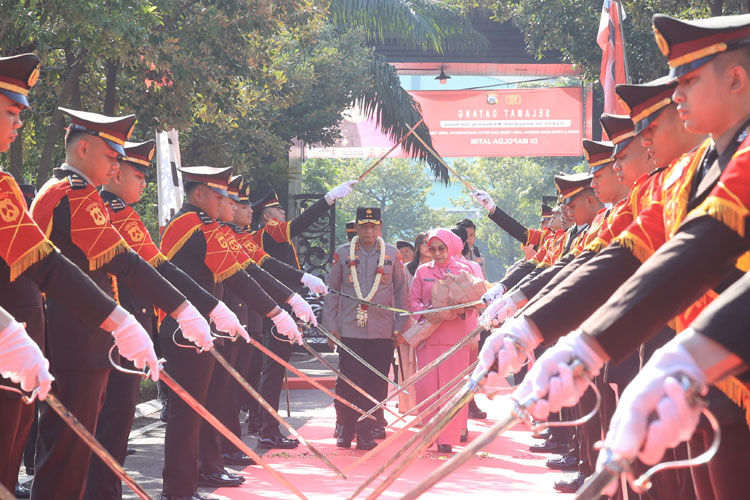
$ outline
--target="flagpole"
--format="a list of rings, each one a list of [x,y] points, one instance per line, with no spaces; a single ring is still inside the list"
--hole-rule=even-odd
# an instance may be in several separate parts
[[[624,8],[619,0],[614,0],[617,6],[617,12],[619,17],[620,35],[623,51],[624,67],[626,83],[631,84],[632,82],[630,76],[626,43],[624,32],[624,26],[623,22],[625,18]]]

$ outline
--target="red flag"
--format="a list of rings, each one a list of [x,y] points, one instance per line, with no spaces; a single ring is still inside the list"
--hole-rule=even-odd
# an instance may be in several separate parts
[[[621,11],[616,0],[604,0],[597,39],[597,43],[602,51],[602,58],[600,78],[604,93],[604,112],[614,114],[627,114],[626,111],[616,98],[615,89],[615,84],[627,83],[625,55],[620,12],[625,13]]]

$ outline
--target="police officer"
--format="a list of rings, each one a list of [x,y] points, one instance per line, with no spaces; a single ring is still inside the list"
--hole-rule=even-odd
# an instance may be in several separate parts
[[[292,239],[307,229],[331,207],[336,200],[350,195],[357,180],[352,180],[337,186],[301,214],[290,221],[286,221],[286,213],[273,190],[265,194],[252,205],[253,216],[260,226],[253,237],[260,248],[271,256],[287,264],[300,268],[295,246]],[[260,393],[273,408],[278,410],[281,390],[285,370],[283,366],[266,356],[263,361],[260,383]],[[259,447],[266,449],[277,448],[296,448],[299,442],[285,438],[280,432],[278,422],[261,409],[261,423]],[[277,340],[271,332],[272,325],[266,320],[264,324],[264,345],[287,362],[292,350],[291,344]],[[293,290],[301,293],[302,287],[298,284]]]
[[[373,302],[404,309],[406,301],[406,280],[399,253],[395,246],[384,242],[381,236],[382,228],[381,210],[376,207],[358,207],[356,214],[357,235],[351,242],[338,247],[334,254],[328,280],[330,288]],[[388,311],[368,306],[334,294],[329,294],[324,298],[323,325],[354,351],[386,376],[393,357],[393,336],[395,331],[400,331],[405,320]],[[372,449],[375,445],[372,433],[373,427],[368,419],[356,423],[358,415],[352,410],[341,405],[335,404],[337,415],[337,447],[349,448],[356,432],[358,449]],[[346,352],[340,352],[339,367],[343,373],[378,400],[386,399],[387,393],[387,383],[372,375],[367,368]],[[360,408],[369,409],[374,405],[354,390],[343,380],[337,379],[336,392]],[[379,436],[383,437],[384,429],[377,429]]]

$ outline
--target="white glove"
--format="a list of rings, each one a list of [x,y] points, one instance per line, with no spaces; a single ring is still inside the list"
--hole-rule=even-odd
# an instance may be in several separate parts
[[[356,180],[350,180],[339,185],[331,190],[326,194],[326,198],[329,200],[329,204],[338,199],[344,198],[348,196],[352,193],[354,186],[360,181]]]
[[[323,295],[328,293],[328,288],[322,279],[308,273],[304,273],[300,281],[305,286],[312,292],[318,294],[323,294]]]
[[[36,343],[27,333],[22,325],[13,319],[0,333],[0,374],[15,383],[20,383],[22,389],[27,392],[32,392],[38,385],[38,398],[44,401],[49,391],[54,378],[48,370],[49,363]]]
[[[492,213],[496,207],[496,205],[489,194],[485,191],[480,189],[475,189],[472,195],[480,205],[484,208],[490,213]]]
[[[556,344],[545,352],[533,365],[518,388],[513,394],[513,399],[520,401],[524,400],[528,395],[533,394],[538,398],[538,402],[531,407],[530,413],[537,420],[543,421],[547,419],[550,412],[557,412],[563,407],[569,407],[576,404],[589,385],[585,376],[574,377],[570,364],[575,360],[580,361],[591,377],[598,375],[605,361],[595,353],[592,347],[583,340],[583,333],[579,331],[574,331],[558,340]]]
[[[203,351],[207,351],[213,348],[213,338],[211,335],[210,327],[207,322],[199,312],[193,305],[188,303],[187,307],[184,308],[175,319],[178,323],[181,331],[184,338],[192,342]]]
[[[113,335],[116,344],[120,354],[127,359],[134,362],[136,368],[141,369],[148,365],[150,373],[150,378],[154,381],[158,381],[160,369],[151,339],[148,334],[138,322],[132,314],[128,313],[124,320],[116,326]]]
[[[486,305],[494,301],[503,295],[506,291],[506,287],[502,283],[498,282],[483,294],[481,298]]]
[[[286,311],[282,310],[279,314],[271,318],[277,329],[280,334],[284,335],[292,341],[302,345],[303,341],[301,333],[297,325],[292,318]]]
[[[512,373],[517,373],[523,366],[529,356],[539,344],[540,340],[527,321],[523,318],[516,318],[504,324],[502,328],[493,330],[491,334],[485,341],[479,355],[479,362],[472,375],[472,379],[478,382],[479,374],[489,369],[497,360],[497,372],[491,372],[487,382],[489,386],[498,385],[491,382],[490,378],[495,376],[494,373],[503,378]]]
[[[317,320],[311,307],[299,294],[295,293],[286,301],[292,307],[294,314],[304,322],[310,323],[314,326],[317,326]]]
[[[703,395],[707,392],[706,377],[698,367],[690,354],[679,344],[680,335],[656,351],[638,375],[632,380],[623,393],[612,418],[604,445],[619,456],[632,460],[637,456],[644,463],[650,465],[659,462],[666,449],[688,440],[693,434],[698,424],[701,412],[700,405],[692,405],[687,399],[686,392],[677,379],[680,375],[687,376]],[[650,416],[655,413],[659,417],[649,422]]]
[[[517,310],[517,307],[512,297],[508,296],[503,296],[492,302],[478,318],[478,323],[488,329],[500,325],[507,319],[513,316]]]
[[[214,322],[217,330],[222,332],[226,332],[235,337],[239,336],[249,343],[249,336],[237,317],[221,300],[209,314],[210,319]]]

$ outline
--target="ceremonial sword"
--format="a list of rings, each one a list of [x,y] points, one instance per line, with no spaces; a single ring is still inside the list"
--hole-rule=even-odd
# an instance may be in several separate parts
[[[107,467],[135,493],[142,500],[153,500],[146,491],[125,471],[123,467],[96,439],[91,433],[63,404],[54,394],[48,393],[44,401],[55,411],[58,415],[102,461]],[[39,389],[35,389],[29,397],[21,391],[13,387],[5,386],[0,386],[1,389],[20,394],[24,403],[29,404],[33,402]],[[13,499],[16,497],[12,496],[9,498]]]
[[[295,438],[299,440],[302,445],[308,448],[313,455],[320,460],[330,469],[343,479],[347,479],[343,472],[342,472],[311,444],[292,426],[285,420],[278,413],[262,396],[256,389],[252,387],[246,379],[228,362],[224,356],[215,349],[211,349],[210,352],[214,357],[226,370],[260,405],[267,412],[283,427]],[[236,339],[236,337],[230,337],[220,336],[220,338]]]
[[[415,383],[423,378],[433,369],[473,340],[475,336],[482,332],[485,328],[481,326],[477,326],[458,342],[419,371],[406,380],[402,382],[403,386],[395,391],[373,408],[366,413],[371,415],[399,393],[404,391],[403,387],[407,387]],[[357,421],[361,421],[364,417],[360,417]]]
[[[529,414],[529,409],[539,400],[534,393],[519,401],[512,399],[512,408],[508,409],[503,417],[498,420],[493,426],[471,442],[459,453],[455,455],[404,495],[403,499],[414,500],[470,459],[485,446],[491,442],[499,435],[521,422],[527,421],[533,428],[538,427],[532,420]],[[582,364],[576,360],[570,365],[575,377],[585,377],[588,384],[595,392],[597,400],[595,406],[589,413],[574,421],[548,422],[541,425],[548,427],[560,427],[580,425],[588,421],[598,412],[601,402],[601,395],[592,380],[588,377]],[[482,386],[474,380],[470,380],[467,384],[467,393],[473,393]],[[386,481],[390,480],[385,486],[390,485],[397,476],[399,471],[394,471]],[[481,381],[491,371],[496,371],[492,367],[476,378]],[[401,463],[401,470],[413,462],[415,457],[405,465]],[[403,461],[408,462],[409,457]]]
[[[16,500],[16,497],[0,483],[0,500]]]
[[[402,314],[409,314],[409,311],[402,309],[373,302],[368,300],[362,299],[356,297],[334,289],[329,287],[329,292],[346,298],[365,305],[370,306],[381,309]]]
[[[253,459],[256,464],[260,465],[282,484],[302,500],[308,500],[306,496],[300,491],[287,479],[279,472],[274,469],[268,464],[262,460],[260,456],[231,431],[200,403],[191,395],[173,378],[164,370],[162,366],[166,361],[162,358],[159,362],[159,378],[179,397],[192,409],[223,436],[245,454]],[[148,373],[140,371],[127,369],[114,362],[112,358],[112,353],[115,346],[113,345],[109,352],[109,358],[110,362],[114,368],[121,372],[140,376],[144,378],[148,378]]]
[[[406,140],[408,136],[412,134],[420,125],[424,120],[423,116],[414,126],[410,128],[406,134],[402,136],[396,144],[395,144],[383,155],[373,164],[364,172],[358,177],[357,181],[362,181],[366,176],[370,174],[373,169],[385,159],[386,159],[389,154],[399,146],[402,142]]]
[[[371,371],[377,376],[395,387],[397,391],[391,394],[396,394],[399,392],[409,393],[403,388],[405,387],[398,384],[383,374],[342,342],[341,340],[320,325],[318,325],[317,329],[338,346],[340,347]],[[358,421],[362,421],[363,418],[371,416],[374,410],[362,414]],[[376,409],[380,407],[379,405]]]
[[[701,411],[711,425],[714,435],[711,446],[702,454],[694,458],[661,463],[650,468],[636,480],[631,467],[633,460],[618,456],[608,448],[601,441],[596,443],[594,447],[604,453],[603,468],[595,472],[576,493],[576,500],[597,500],[602,496],[602,492],[615,482],[624,474],[634,493],[645,494],[652,487],[651,477],[658,472],[665,470],[684,468],[705,464],[711,460],[718,450],[721,439],[721,432],[718,420],[705,406],[705,400],[699,396],[699,389],[693,385],[687,376],[682,376],[678,380],[685,390],[688,403],[692,406],[701,406]],[[655,414],[651,414],[649,421],[658,418]]]
[[[483,300],[480,299],[475,301],[438,308],[428,309],[419,311],[399,313],[400,316],[406,316],[423,315],[429,313],[439,312],[451,310],[458,309],[480,305],[485,305]]]

